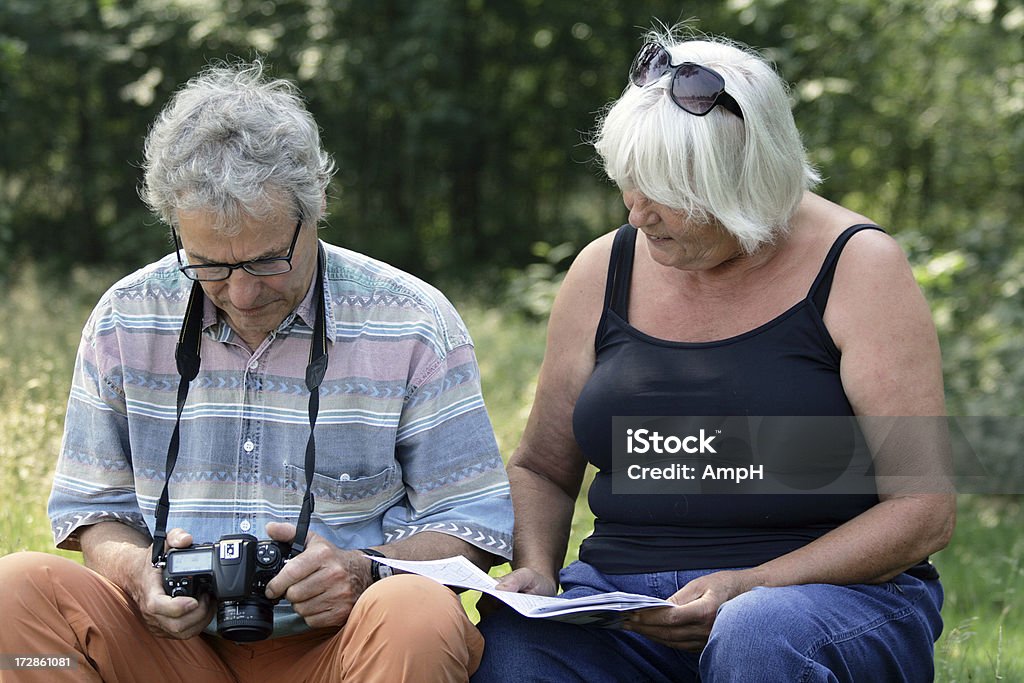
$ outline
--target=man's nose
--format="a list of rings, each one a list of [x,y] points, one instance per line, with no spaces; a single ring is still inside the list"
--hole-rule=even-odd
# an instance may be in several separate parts
[[[251,308],[258,298],[261,286],[258,277],[247,272],[241,267],[232,272],[225,285],[228,289],[228,298],[235,307],[241,309]]]

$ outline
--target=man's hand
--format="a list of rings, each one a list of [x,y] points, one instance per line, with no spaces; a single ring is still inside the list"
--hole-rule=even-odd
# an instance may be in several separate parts
[[[150,632],[160,637],[179,639],[187,639],[198,635],[212,620],[214,613],[213,603],[208,594],[197,599],[190,597],[169,597],[163,589],[161,571],[153,567],[151,561],[151,549],[141,547],[136,551],[139,569],[135,581],[126,588],[137,603],[141,617]],[[168,532],[164,551],[170,548],[188,548],[192,542],[192,536],[181,529],[173,529]]]
[[[370,560],[357,551],[341,549],[313,532],[308,532],[305,550],[287,563],[277,576],[268,585],[266,594],[269,599],[285,598],[291,603],[295,612],[300,615],[311,628],[341,627],[345,624],[357,599],[370,584]],[[280,523],[269,523],[266,528],[269,538],[278,541],[290,542],[295,536],[295,525]]]

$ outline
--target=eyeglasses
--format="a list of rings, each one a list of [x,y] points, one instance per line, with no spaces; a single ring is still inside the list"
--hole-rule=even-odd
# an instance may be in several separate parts
[[[677,65],[671,64],[671,56],[665,47],[649,42],[643,46],[636,56],[630,68],[629,77],[631,83],[641,88],[658,80],[668,73],[674,70],[669,91],[670,99],[683,110],[695,116],[705,116],[719,104],[741,119],[744,118],[741,108],[734,98],[725,91],[725,81],[719,73],[707,67],[687,61]]]
[[[302,223],[301,216],[295,227],[294,234],[286,256],[262,258],[233,264],[213,264],[185,265],[181,259],[182,246],[176,231],[172,229],[178,256],[179,270],[189,279],[199,281],[220,281],[227,280],[234,270],[241,268],[251,275],[258,276],[266,276],[277,275],[289,272],[292,268],[291,261],[297,241]]]

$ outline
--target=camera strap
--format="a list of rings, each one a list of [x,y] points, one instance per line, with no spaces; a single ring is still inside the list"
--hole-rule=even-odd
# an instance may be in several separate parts
[[[175,359],[180,378],[177,391],[175,424],[168,446],[165,469],[165,482],[155,510],[155,528],[153,536],[152,563],[157,566],[163,558],[167,521],[170,509],[169,484],[180,451],[180,424],[191,381],[198,375],[201,361],[200,354],[204,296],[201,283],[194,280],[175,350]],[[317,270],[314,288],[315,316],[308,363],[305,372],[305,383],[310,393],[308,407],[310,431],[305,451],[306,487],[289,558],[303,551],[314,506],[312,485],[315,468],[315,436],[314,431],[319,409],[319,388],[326,373],[328,358],[323,279],[325,258],[324,250],[321,246],[318,250]]]
[[[318,253],[318,270],[315,297],[318,307],[315,318],[308,362],[305,374],[305,382],[310,394],[308,405],[308,417],[310,429],[305,452],[305,461],[306,487],[294,538],[291,542],[290,559],[303,551],[314,505],[312,487],[315,470],[315,435],[314,430],[319,408],[319,388],[325,376],[328,363],[328,357],[323,284],[324,254],[322,247]]]

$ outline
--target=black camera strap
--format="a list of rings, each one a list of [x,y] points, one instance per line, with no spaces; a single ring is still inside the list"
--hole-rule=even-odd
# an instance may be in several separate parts
[[[201,283],[195,280],[192,287],[175,350],[176,365],[180,376],[176,402],[176,421],[168,446],[165,469],[165,483],[155,510],[155,528],[153,536],[152,561],[155,566],[163,560],[166,528],[170,508],[169,486],[180,448],[180,423],[190,384],[199,372],[204,296]],[[315,425],[319,409],[319,388],[325,375],[328,363],[328,353],[323,281],[325,257],[323,247],[319,247],[314,295],[315,315],[309,358],[305,373],[305,382],[310,394],[308,408],[310,430],[305,452],[306,489],[289,557],[293,557],[304,550],[314,504],[312,485],[315,468]]]
[[[324,254],[322,247],[318,253],[318,270],[315,297],[318,307],[315,318],[308,362],[305,373],[305,382],[310,394],[308,405],[308,416],[310,429],[305,452],[305,462],[306,486],[300,513],[296,526],[296,532],[291,544],[290,558],[303,551],[314,505],[312,487],[316,463],[314,430],[319,410],[319,388],[325,376],[328,363],[328,357],[323,284]]]

